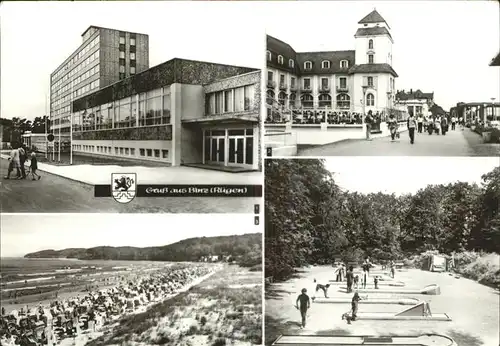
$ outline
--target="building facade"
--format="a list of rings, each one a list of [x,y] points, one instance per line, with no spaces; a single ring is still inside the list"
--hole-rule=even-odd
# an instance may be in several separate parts
[[[260,99],[261,71],[253,68],[217,64],[176,58],[73,101],[73,151],[80,154],[117,157],[129,160],[144,160],[161,162],[171,166],[190,165],[256,170],[260,169]]]
[[[50,75],[50,128],[55,137],[54,145],[56,149],[61,140],[61,150],[69,149],[70,133],[70,127],[71,101],[148,69],[149,65],[149,40],[148,35],[122,31],[94,26],[90,26],[82,35],[82,44]]]
[[[417,116],[421,115],[427,117],[431,115],[430,109],[434,104],[434,93],[424,93],[419,90],[413,91],[413,89],[410,89],[409,93],[404,90],[397,90],[395,97],[395,104],[404,107],[407,111],[409,115],[413,115]]]
[[[299,109],[306,110],[318,109],[346,113],[351,113],[355,112],[360,114],[384,112],[394,107],[395,93],[395,81],[398,76],[392,67],[392,49],[393,41],[390,31],[390,27],[378,12],[375,10],[359,21],[359,26],[354,36],[354,50],[315,52],[296,52],[289,44],[271,36],[267,36],[267,106],[269,115],[275,107],[287,110]]]
[[[21,135],[22,142],[26,147],[36,151],[39,152],[47,152],[47,145],[48,143],[47,138],[45,134],[33,133],[29,131],[26,132]]]

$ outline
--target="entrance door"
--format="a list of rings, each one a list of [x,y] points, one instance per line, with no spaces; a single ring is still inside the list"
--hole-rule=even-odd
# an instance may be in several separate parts
[[[218,137],[211,137],[211,140],[210,161],[224,164],[225,156],[225,137],[221,137],[217,136]]]
[[[245,137],[243,136],[232,136],[230,137],[229,138],[229,153],[228,162],[232,164],[244,164],[245,162],[245,146],[244,148]]]

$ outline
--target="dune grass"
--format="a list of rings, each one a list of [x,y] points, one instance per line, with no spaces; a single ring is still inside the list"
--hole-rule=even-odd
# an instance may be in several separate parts
[[[140,343],[154,345],[177,345],[181,346],[198,345],[225,345],[235,341],[249,345],[262,344],[262,317],[261,282],[261,273],[250,271],[241,267],[227,265],[222,271],[218,272],[200,284],[170,299],[155,305],[145,312],[124,317],[107,332],[102,336],[88,343],[87,346],[108,345],[118,345]],[[244,286],[239,288],[231,288],[239,284],[246,285],[250,281],[257,285],[253,287]]]

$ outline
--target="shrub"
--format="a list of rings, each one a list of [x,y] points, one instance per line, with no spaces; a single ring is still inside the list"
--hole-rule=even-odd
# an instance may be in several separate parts
[[[488,143],[500,143],[500,129],[496,128],[492,128],[491,132],[490,141],[489,139]]]
[[[220,338],[216,339],[213,343],[212,346],[224,346],[226,345],[226,341],[225,338]]]

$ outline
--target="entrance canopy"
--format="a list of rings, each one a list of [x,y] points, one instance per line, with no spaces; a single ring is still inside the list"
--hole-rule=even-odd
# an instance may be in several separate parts
[[[213,125],[232,124],[236,123],[240,124],[245,123],[258,123],[258,117],[251,115],[243,115],[239,116],[235,115],[231,116],[223,115],[217,115],[215,116],[206,117],[195,119],[188,119],[182,120],[182,124],[190,124],[209,125]]]

